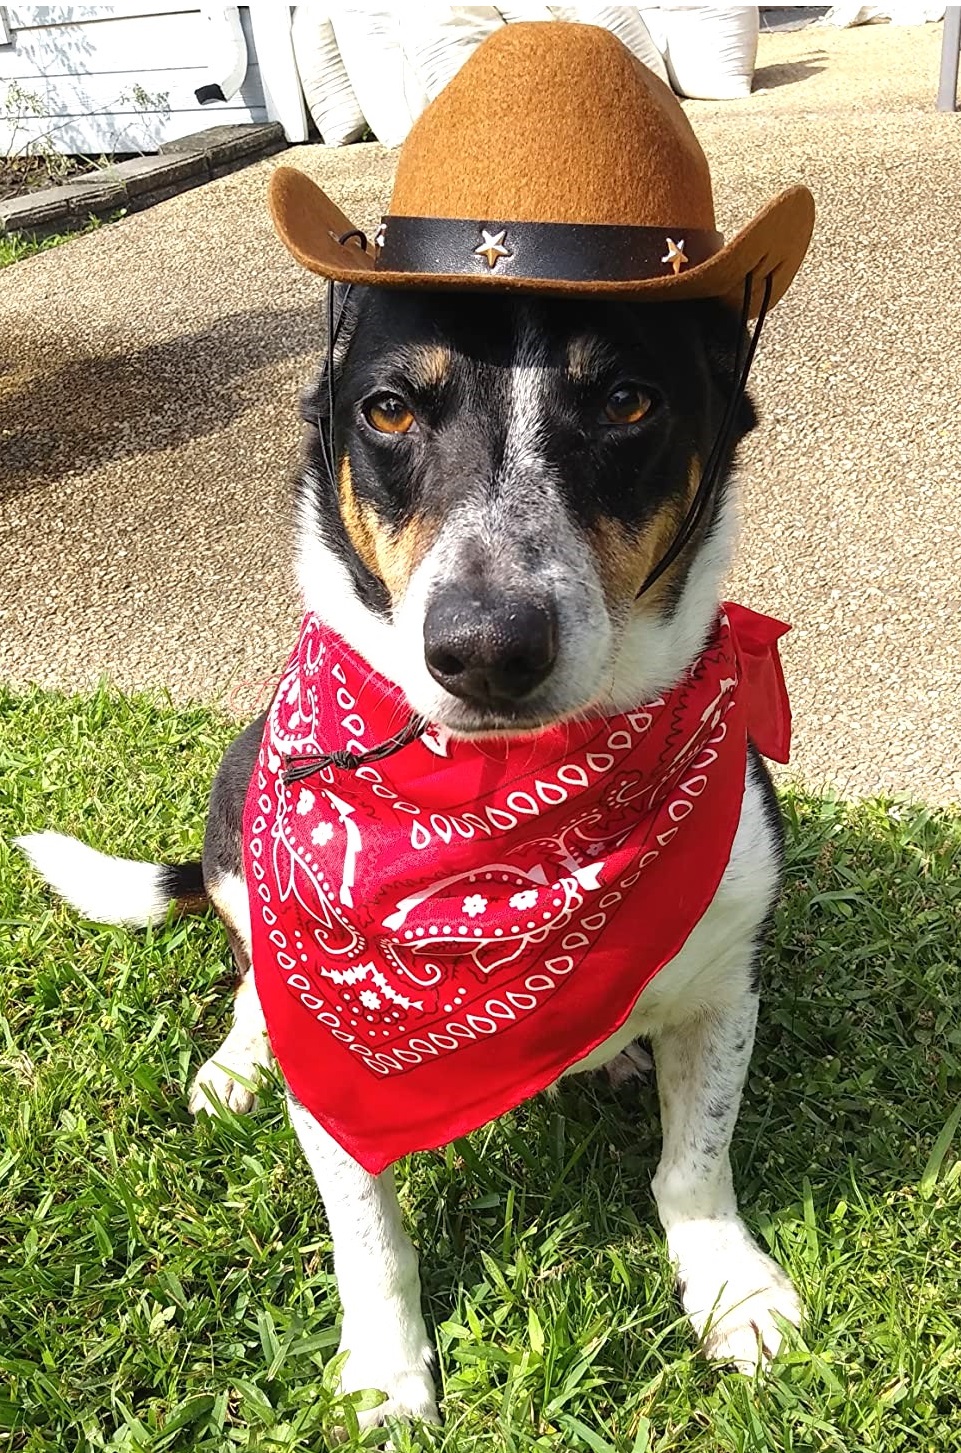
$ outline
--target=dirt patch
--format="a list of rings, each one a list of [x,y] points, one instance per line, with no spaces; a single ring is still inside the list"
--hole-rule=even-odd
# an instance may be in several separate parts
[[[31,193],[44,187],[60,185],[69,178],[98,170],[103,161],[84,156],[38,155],[0,157],[0,202]]]

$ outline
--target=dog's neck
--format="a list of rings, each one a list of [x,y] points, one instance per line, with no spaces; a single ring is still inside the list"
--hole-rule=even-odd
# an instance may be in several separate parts
[[[737,532],[736,491],[732,485],[726,494],[707,538],[697,546],[696,558],[668,615],[636,607],[622,634],[612,662],[608,689],[591,705],[591,711],[604,715],[625,711],[649,701],[675,684],[703,651],[718,611],[722,582],[731,564]],[[402,687],[396,663],[405,650],[392,619],[377,615],[360,600],[344,564],[320,537],[316,521],[311,518],[307,492],[299,500],[297,575],[305,607],[335,631],[385,679]]]

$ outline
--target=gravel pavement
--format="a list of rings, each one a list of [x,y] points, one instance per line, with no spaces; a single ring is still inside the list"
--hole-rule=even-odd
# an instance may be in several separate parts
[[[741,102],[688,104],[712,164],[720,228],[732,233],[780,188],[802,179],[815,193],[820,215],[809,260],[766,328],[752,383],[763,423],[743,452],[743,540],[730,594],[795,623],[784,654],[796,719],[794,771],[806,782],[852,795],[883,790],[938,802],[961,801],[961,405],[961,249],[961,118],[934,111],[941,27],[873,27],[762,35],[756,94]],[[83,691],[105,676],[124,687],[165,686],[175,696],[253,708],[256,687],[284,661],[296,617],[290,559],[289,486],[298,447],[297,393],[315,367],[321,348],[321,285],[291,262],[273,235],[263,203],[266,180],[279,159],[297,164],[320,180],[358,225],[371,227],[388,198],[394,156],[377,145],[332,152],[302,146],[0,272],[0,679]]]

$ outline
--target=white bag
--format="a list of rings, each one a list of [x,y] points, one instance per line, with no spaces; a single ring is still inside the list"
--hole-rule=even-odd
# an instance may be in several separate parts
[[[668,76],[662,55],[654,43],[637,6],[611,6],[586,4],[582,5],[550,7],[557,20],[590,24],[605,28],[617,36],[632,53],[667,84]]]
[[[406,56],[401,37],[401,25],[406,22],[406,12],[397,7],[362,4],[331,3],[330,18],[343,63],[360,107],[373,134],[388,146],[395,147],[402,143],[414,121],[427,104],[426,94]]]
[[[928,5],[915,0],[903,0],[903,3],[880,5],[839,4],[831,7],[819,23],[845,28],[887,20],[896,25],[913,25],[943,20],[946,6],[942,5]]]
[[[734,99],[750,95],[756,59],[759,25],[758,6],[692,6],[669,3],[658,7],[659,19],[666,45],[667,68],[673,88],[683,96],[704,99]]]
[[[291,30],[296,64],[309,111],[325,145],[342,146],[360,139],[366,128],[366,122],[343,63],[332,26],[323,8],[312,4],[295,6]]]
[[[429,100],[434,99],[478,46],[504,22],[498,10],[487,6],[426,6],[416,5],[402,11],[401,35],[406,56]]]

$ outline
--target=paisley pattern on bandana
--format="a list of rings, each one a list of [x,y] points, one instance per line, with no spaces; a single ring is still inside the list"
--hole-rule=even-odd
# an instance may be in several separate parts
[[[621,1026],[652,976],[678,951],[709,904],[729,858],[741,806],[748,731],[771,755],[786,754],[788,711],[775,641],[786,627],[731,604],[721,611],[710,643],[676,688],[631,713],[553,728],[523,740],[458,741],[436,727],[389,758],[351,770],[328,766],[288,786],[282,772],[290,762],[339,750],[364,753],[397,732],[411,714],[403,697],[315,617],[308,614],[272,704],[244,813],[245,869],[251,904],[255,975],[274,1051],[292,1091],[359,1162],[375,1173],[407,1151],[437,1146],[484,1123],[549,1084]]]

